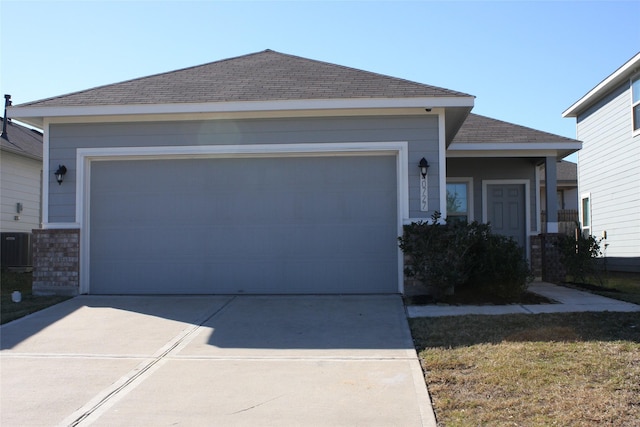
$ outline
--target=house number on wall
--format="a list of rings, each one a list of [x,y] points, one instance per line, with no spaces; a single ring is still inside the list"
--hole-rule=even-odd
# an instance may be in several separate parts
[[[420,176],[420,210],[424,212],[428,211],[428,204],[427,183],[427,178],[425,177]]]

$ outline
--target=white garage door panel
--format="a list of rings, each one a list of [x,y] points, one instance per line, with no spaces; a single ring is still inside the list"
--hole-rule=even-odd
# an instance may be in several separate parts
[[[91,163],[90,293],[207,293],[336,293],[397,292],[397,208],[395,156],[344,156],[323,157],[109,161]]]

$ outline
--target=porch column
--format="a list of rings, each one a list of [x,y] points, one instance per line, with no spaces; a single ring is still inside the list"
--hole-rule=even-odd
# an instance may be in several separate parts
[[[558,233],[558,218],[557,183],[557,157],[545,157],[545,182],[546,218],[546,229],[547,233]]]

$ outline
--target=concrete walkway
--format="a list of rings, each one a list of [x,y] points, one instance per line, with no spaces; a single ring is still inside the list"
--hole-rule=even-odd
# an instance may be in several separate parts
[[[396,295],[376,296],[230,296],[80,296],[0,327],[1,345],[0,426],[166,426],[170,425],[213,426],[436,426],[421,367],[414,348],[401,298]]]
[[[516,304],[500,306],[496,305],[474,306],[444,306],[438,305],[410,306],[406,307],[408,317],[428,317],[451,316],[472,314],[489,315],[512,314],[516,313],[529,314],[573,312],[601,312],[605,311],[618,312],[640,312],[640,305],[625,302],[565,287],[543,282],[537,282],[529,285],[529,291],[546,297],[557,302],[553,304],[520,305]]]

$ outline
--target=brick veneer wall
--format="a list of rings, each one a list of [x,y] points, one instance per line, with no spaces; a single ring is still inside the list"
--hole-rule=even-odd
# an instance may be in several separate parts
[[[544,281],[554,283],[560,283],[565,280],[566,270],[560,260],[560,253],[557,247],[558,238],[562,235],[555,233],[547,233],[531,237],[531,267],[535,277],[540,278]]]
[[[74,296],[79,294],[79,263],[80,229],[34,229],[33,234],[33,283],[32,290],[34,295],[69,295]]]

